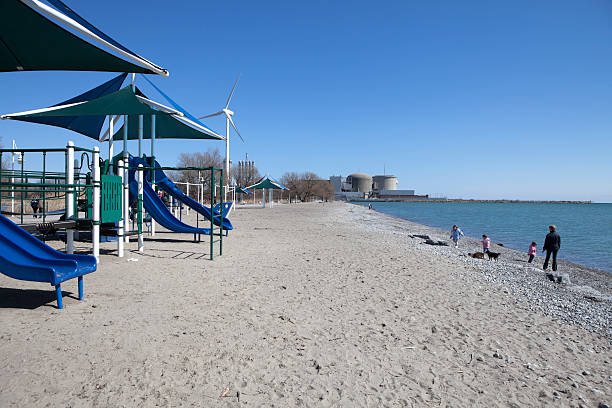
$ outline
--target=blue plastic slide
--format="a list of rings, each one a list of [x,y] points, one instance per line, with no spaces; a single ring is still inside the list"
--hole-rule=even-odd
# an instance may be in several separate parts
[[[183,223],[174,217],[153,189],[150,183],[146,179],[143,182],[143,205],[147,212],[161,225],[167,229],[174,232],[210,235],[210,229],[206,228],[196,228]],[[134,203],[137,199],[138,189],[138,183],[135,178],[135,171],[130,170],[129,175],[129,182],[130,202]],[[130,161],[130,166],[133,164]]]
[[[69,279],[78,277],[79,300],[83,299],[83,275],[96,271],[97,265],[95,257],[86,255],[74,255],[61,253],[48,246],[15,224],[5,217],[0,215],[0,272],[12,278],[28,281],[41,282],[47,282],[56,288],[57,304],[59,309],[63,308],[61,288],[61,283]]]
[[[183,193],[181,189],[174,184],[166,175],[163,170],[157,169],[155,172],[155,185],[160,188],[203,216],[209,221],[211,217],[211,210],[207,207],[202,205],[187,195]],[[146,158],[141,158],[130,156],[130,167],[137,167],[140,163],[145,167],[149,166],[148,159]],[[223,230],[233,230],[233,227],[230,221],[224,215],[223,220]],[[220,225],[219,211],[215,211],[214,224],[218,226]],[[145,172],[147,178],[150,182],[149,172]],[[156,160],[155,167],[157,168],[161,167]]]
[[[223,217],[227,217],[233,205],[233,203],[231,202],[224,202],[223,205],[223,214],[222,212]],[[215,214],[219,214],[221,205],[222,204],[218,203],[213,207]]]

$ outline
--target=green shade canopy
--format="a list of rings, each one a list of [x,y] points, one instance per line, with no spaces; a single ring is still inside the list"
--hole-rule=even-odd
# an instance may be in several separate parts
[[[65,14],[37,0],[0,0],[0,72],[54,70],[127,72],[168,75],[167,71],[126,49],[82,19],[71,10],[65,7],[78,22]],[[102,49],[86,41],[60,26],[54,21],[59,21],[93,40],[108,49],[122,55],[124,59]],[[49,19],[39,13],[44,13]]]
[[[133,114],[166,114],[165,112],[159,111],[154,109],[145,103],[141,102],[129,85],[117,91],[101,97],[87,101],[57,106],[18,113],[2,115],[2,119],[11,119],[18,120],[22,118],[43,117],[91,116]]]
[[[158,115],[155,124],[156,132],[155,139],[206,139],[223,140],[225,138],[204,127],[186,118],[173,115]],[[138,123],[139,125],[138,115],[129,115],[128,122],[128,139],[133,140],[138,139]],[[143,139],[151,139],[151,120],[143,119]],[[113,137],[114,140],[123,140],[123,124],[115,133]]]
[[[113,115],[129,115],[128,124],[128,140],[138,139],[138,116],[142,115],[148,119],[152,115],[156,115],[156,138],[187,139],[208,139],[223,140],[225,139],[200,123],[197,123],[186,117],[183,113],[148,99],[137,90],[137,95],[130,85],[101,97],[82,102],[73,103],[17,113],[2,115],[1,119],[9,119],[27,121],[34,118],[47,118],[51,117],[64,118],[82,117],[86,116],[95,117]],[[143,124],[143,138],[151,139],[151,121],[144,119]],[[113,140],[123,140],[123,124],[114,135]],[[99,141],[99,131],[97,134],[71,129]]]
[[[256,182],[254,185],[253,185],[246,188],[250,190],[263,189],[271,189],[288,190],[287,188],[272,178],[266,175]]]

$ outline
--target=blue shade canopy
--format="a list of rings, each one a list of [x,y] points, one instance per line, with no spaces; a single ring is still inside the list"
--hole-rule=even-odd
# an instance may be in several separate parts
[[[186,111],[168,97],[160,90],[152,84],[176,109],[176,111],[180,115],[162,115],[157,117],[155,126],[156,132],[156,138],[165,139],[206,139],[225,140],[225,138],[216,133]],[[128,116],[128,132],[127,139],[134,140],[139,138],[138,132],[139,120],[136,114]],[[147,139],[151,138],[151,124],[149,120],[143,120],[143,138]],[[113,137],[114,140],[123,140],[123,124],[115,133]],[[139,97],[148,99],[139,88],[136,88],[136,93]]]
[[[10,117],[11,119],[59,127],[71,130],[97,140],[105,121],[106,115],[92,116],[77,116],[73,115],[67,116],[43,116],[27,115],[23,116]],[[126,77],[129,74],[121,74],[116,77],[80,95],[55,105],[54,107],[66,105],[73,105],[82,102],[87,102],[113,93],[119,90]],[[64,111],[59,109],[52,112]]]
[[[117,42],[85,20],[59,0],[47,0],[47,4],[40,0],[0,0],[0,72],[53,70],[76,71],[100,71],[156,74],[168,76],[168,71],[139,56]],[[75,32],[93,42],[90,42],[74,34]]]
[[[201,125],[202,126],[206,127],[201,121],[194,116],[188,112],[176,102],[172,99],[151,81],[150,79],[143,75],[141,75],[151,86],[165,98],[168,103],[170,103],[173,108],[183,113],[186,117],[192,121]]]

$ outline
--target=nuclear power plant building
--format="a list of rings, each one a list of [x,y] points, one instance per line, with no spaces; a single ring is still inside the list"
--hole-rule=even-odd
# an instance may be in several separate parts
[[[424,198],[428,196],[415,196],[415,190],[397,190],[398,180],[396,176],[390,175],[379,175],[371,176],[365,173],[359,172],[348,175],[345,179],[341,176],[330,176],[330,183],[334,189],[336,199],[345,200],[374,199],[382,199],[395,200],[412,199],[417,197]]]

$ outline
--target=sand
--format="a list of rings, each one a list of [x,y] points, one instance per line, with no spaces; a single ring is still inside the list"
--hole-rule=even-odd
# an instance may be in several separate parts
[[[0,407],[232,406],[453,407],[597,406],[612,403],[610,337],[604,332],[593,332],[536,311],[497,284],[471,278],[473,266],[458,259],[413,246],[400,236],[366,228],[357,221],[367,209],[340,203],[278,205],[271,209],[237,209],[231,217],[236,228],[224,242],[224,256],[208,261],[208,242],[191,243],[191,236],[159,232],[154,240],[146,239],[146,253],[138,254],[134,242],[123,260],[114,256],[114,244],[106,244],[98,271],[85,277],[85,301],[75,300],[76,282],[65,283],[64,310],[56,310],[53,290],[45,284],[16,281],[0,274]],[[387,222],[387,216],[366,214],[378,224]]]

